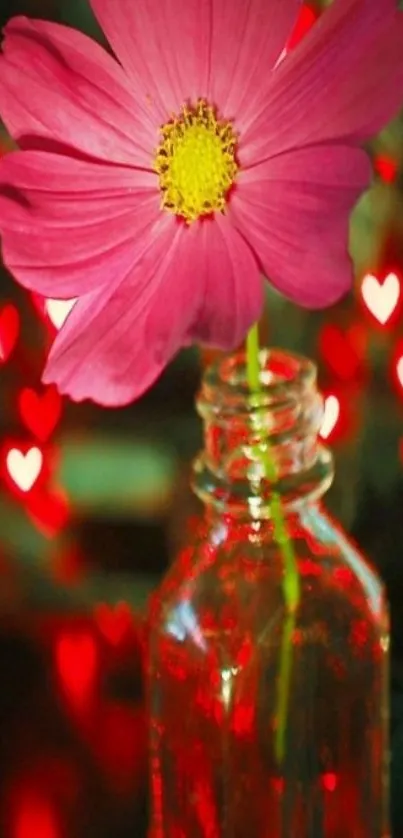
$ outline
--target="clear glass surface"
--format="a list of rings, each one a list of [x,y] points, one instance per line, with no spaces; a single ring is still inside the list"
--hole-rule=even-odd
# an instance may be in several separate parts
[[[318,498],[331,479],[331,459],[316,441],[320,411],[312,367],[279,352],[262,356],[262,376],[267,376],[264,403],[251,403],[244,394],[241,358],[208,372],[198,404],[206,425],[206,448],[195,465],[195,489],[205,502],[205,513],[194,524],[188,545],[174,564],[152,604],[149,675],[152,819],[149,838],[386,838],[388,834],[388,613],[380,580],[336,524],[328,518]],[[274,489],[282,493],[287,527],[294,546],[301,586],[301,600],[296,615],[289,615],[283,598],[284,556],[274,537],[269,500]],[[283,651],[285,637],[289,645],[290,688],[286,706],[283,754],[278,749],[280,689],[285,665]],[[268,441],[280,475],[278,485],[270,487],[260,469],[255,445]]]

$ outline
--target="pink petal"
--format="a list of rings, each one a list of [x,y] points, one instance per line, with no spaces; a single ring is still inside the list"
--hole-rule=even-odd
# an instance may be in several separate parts
[[[281,155],[242,173],[230,204],[230,218],[254,250],[266,275],[276,288],[292,300],[303,306],[318,308],[332,304],[348,291],[352,282],[352,266],[348,251],[349,217],[352,209],[362,191],[369,185],[371,172],[369,160],[363,150],[340,146],[318,146]]]
[[[236,119],[237,125],[242,128],[254,114],[269,83],[272,70],[281,54],[292,31],[301,5],[301,0],[212,0],[212,34],[210,88],[210,98],[220,106],[220,110],[225,118]]]
[[[16,17],[6,26],[3,53],[0,57],[0,113],[10,132],[21,147],[48,148],[52,150],[69,147],[77,153],[106,161],[151,168],[158,123],[152,120],[150,110],[144,103],[138,104],[123,69],[96,43],[77,31],[56,24]]]
[[[193,240],[189,249],[189,259],[192,266],[192,283],[197,282],[204,290],[201,306],[189,330],[189,336],[192,340],[216,347],[228,350],[236,348],[241,343],[250,327],[261,315],[264,300],[263,285],[256,259],[250,248],[225,216],[216,214],[214,219],[208,219],[191,229]]]
[[[403,103],[403,14],[398,11],[396,0],[335,0],[296,49],[278,66],[269,82],[265,97],[244,133],[240,155],[243,166],[251,165],[270,156],[302,145],[336,141],[360,143],[379,131],[384,124],[394,116]]]
[[[107,288],[92,293],[79,300],[56,339],[49,356],[43,379],[47,383],[55,382],[60,390],[76,400],[91,399],[107,406],[125,404],[139,396],[153,383],[172,356],[184,342],[186,330],[200,303],[200,286],[192,282],[191,267],[184,257],[186,250],[183,246],[189,230],[172,216],[163,217],[159,234],[138,265],[134,267],[111,293]]]
[[[53,345],[44,375],[45,383],[55,383],[61,391],[78,401],[89,398],[106,405],[125,404],[141,395],[154,381],[179,348],[193,340],[201,340],[226,348],[238,345],[253,321],[259,316],[263,302],[262,283],[259,279],[256,262],[248,247],[225,218],[211,219],[188,227],[167,215],[162,219],[159,233],[139,263],[112,290],[106,287],[86,295],[78,301]]]
[[[136,97],[140,103],[148,103],[163,123],[189,99],[194,101],[206,95],[208,82],[211,16],[211,0],[187,0],[183,3],[176,0],[123,0],[113,0],[113,14],[110,0],[91,0],[92,7],[115,53],[130,77]]]
[[[162,120],[172,113],[176,113],[185,102],[205,97],[218,106],[222,115],[232,118],[239,115],[239,121],[249,110],[249,100],[257,86],[261,90],[261,82],[270,72],[277,60],[293,27],[301,0],[158,0],[114,0],[114,11],[111,15],[110,0],[91,0],[91,4],[100,24],[120,61],[133,81],[137,96],[141,102],[149,95]]]
[[[44,152],[13,152],[0,159],[0,228],[5,263],[20,284],[45,296],[68,298],[81,295],[107,283],[113,285],[141,253],[144,238],[160,216],[157,176],[153,173],[121,167],[86,162]]]

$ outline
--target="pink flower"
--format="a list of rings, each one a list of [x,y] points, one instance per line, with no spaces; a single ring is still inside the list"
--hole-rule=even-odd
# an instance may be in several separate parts
[[[333,303],[350,288],[352,273],[347,249],[349,213],[370,179],[370,165],[361,145],[395,113],[403,99],[403,17],[393,0],[336,0],[293,53],[279,61],[296,19],[300,0],[92,0],[92,6],[118,60],[80,33],[58,25],[16,17],[7,27],[0,64],[0,114],[21,148],[0,161],[0,226],[5,264],[23,286],[45,296],[78,299],[50,352],[43,379],[78,400],[90,398],[108,405],[128,403],[146,389],[180,347],[195,340],[229,349],[238,345],[263,308],[262,271],[284,295],[304,306],[319,307]]]

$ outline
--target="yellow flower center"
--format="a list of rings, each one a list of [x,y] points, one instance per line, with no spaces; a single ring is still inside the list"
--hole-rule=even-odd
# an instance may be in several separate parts
[[[183,106],[180,114],[162,127],[162,139],[155,158],[155,169],[159,176],[163,208],[183,218],[190,223],[202,216],[224,210],[230,189],[234,183],[238,169],[235,155],[236,145],[236,136],[230,121],[218,121],[214,108],[201,99],[195,106]]]

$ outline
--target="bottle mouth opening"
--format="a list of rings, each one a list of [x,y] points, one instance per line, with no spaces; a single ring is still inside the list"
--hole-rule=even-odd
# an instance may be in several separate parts
[[[259,351],[261,389],[257,393],[250,390],[247,373],[247,359],[244,351],[221,357],[206,370],[203,377],[202,389],[198,401],[199,407],[205,406],[225,407],[235,409],[253,407],[269,407],[281,400],[291,398],[301,398],[304,392],[315,387],[317,378],[317,369],[315,364],[303,356],[275,348],[264,348]]]
[[[317,373],[316,366],[306,358],[280,349],[264,349],[260,350],[260,387],[253,392],[249,386],[246,353],[240,352],[220,357],[204,374],[197,402],[198,411],[204,422],[204,450],[194,464],[194,484],[197,494],[215,505],[222,503],[228,508],[245,508],[245,502],[256,506],[256,486],[260,497],[264,492],[264,502],[258,516],[267,517],[267,501],[276,485],[276,491],[291,504],[299,497],[319,497],[332,479],[332,457],[322,446],[318,437],[323,415],[323,400],[316,387]],[[269,452],[275,470],[269,475],[263,452]]]

